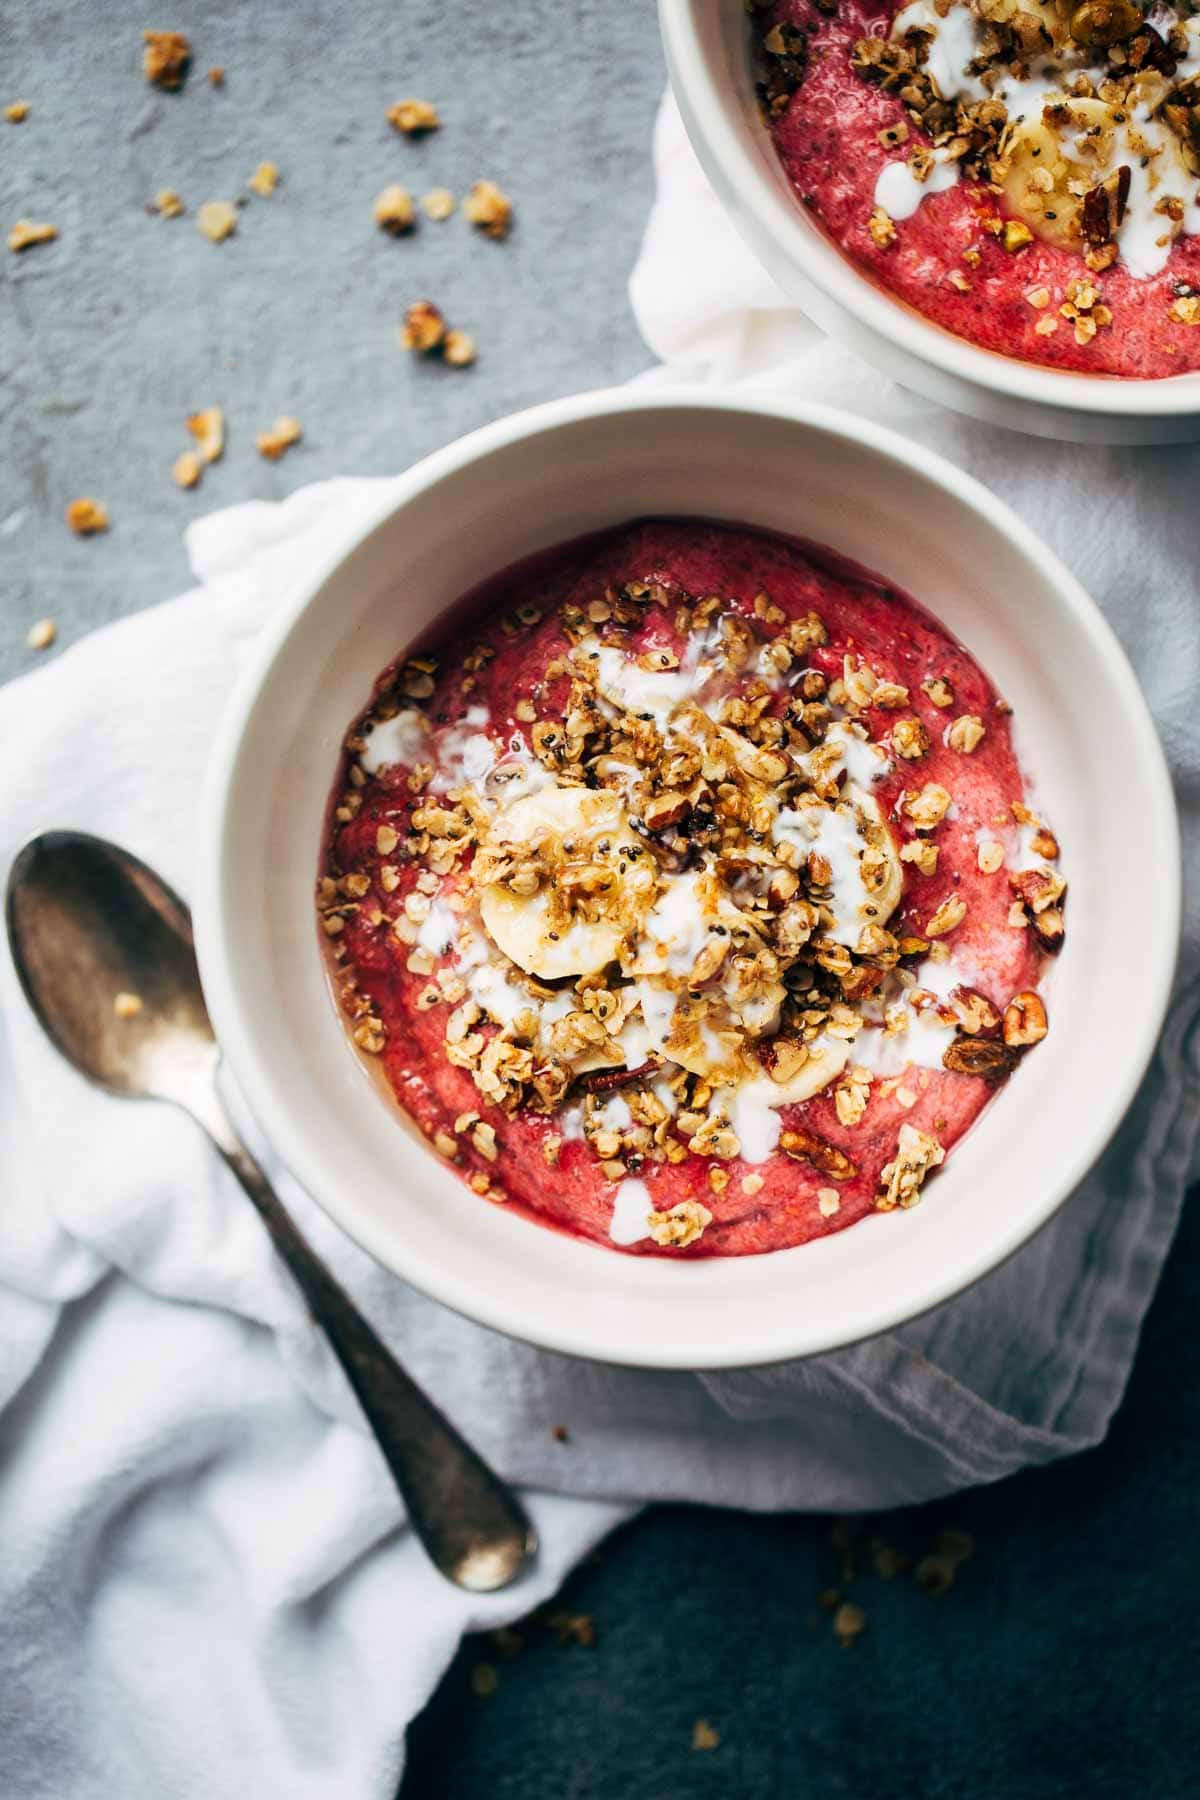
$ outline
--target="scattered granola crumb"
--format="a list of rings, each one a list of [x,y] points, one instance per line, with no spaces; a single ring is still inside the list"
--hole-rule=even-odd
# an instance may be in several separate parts
[[[1005,222],[1003,228],[1003,247],[1009,254],[1014,254],[1024,249],[1033,242],[1033,233],[1027,225],[1020,221],[1010,219]]]
[[[7,240],[9,249],[14,252],[21,252],[33,246],[55,240],[59,234],[55,226],[26,219],[18,219],[10,231]]]
[[[174,218],[182,215],[185,210],[184,202],[179,194],[173,189],[165,188],[157,192],[154,202],[154,209],[161,216],[165,218]]]
[[[77,536],[88,536],[107,531],[110,521],[106,507],[100,502],[88,497],[80,497],[69,503],[66,509],[66,519],[70,528]]]
[[[57,626],[52,618],[47,617],[36,622],[29,630],[26,641],[29,648],[38,651],[48,648],[54,643],[57,637]]]
[[[189,450],[181,453],[172,466],[172,476],[176,484],[183,489],[191,489],[198,485],[202,471],[201,460],[195,452]]]
[[[1004,864],[1004,848],[998,840],[988,840],[979,845],[977,855],[977,865],[983,874],[995,874]]]
[[[552,1435],[555,1441],[561,1444],[565,1444],[570,1441],[568,1428],[564,1425],[559,1425],[553,1426]]]
[[[222,88],[225,83],[225,67],[217,65],[208,69],[206,78],[212,88]]]
[[[224,446],[224,414],[220,407],[209,407],[187,417],[186,426],[189,433],[196,441],[199,454],[205,464],[209,464],[221,458]]]
[[[7,105],[4,110],[6,120],[11,123],[17,124],[22,122],[29,116],[30,110],[29,102],[17,101]]]
[[[981,719],[975,714],[963,714],[956,718],[948,729],[945,740],[949,748],[960,754],[972,754],[985,737],[985,728]]]
[[[765,1184],[763,1176],[752,1170],[742,1177],[740,1184],[741,1191],[748,1196],[752,1196],[761,1190]]]
[[[472,1690],[476,1697],[481,1699],[489,1698],[495,1694],[499,1685],[498,1673],[494,1665],[484,1662],[475,1665],[472,1669],[470,1678]]]
[[[446,335],[446,322],[441,312],[431,301],[422,300],[413,303],[406,310],[404,323],[400,331],[400,342],[403,348],[427,354],[441,345]]]
[[[683,1200],[665,1211],[652,1211],[647,1216],[649,1234],[659,1246],[684,1248],[697,1241],[712,1220],[712,1214],[701,1202],[694,1200]]]
[[[830,1217],[836,1214],[840,1209],[840,1196],[835,1189],[824,1187],[817,1190],[818,1210],[823,1217]]]
[[[1043,310],[1049,305],[1051,298],[1050,290],[1044,286],[1039,286],[1027,291],[1025,297],[1027,302],[1034,310]]]
[[[129,1019],[138,1015],[143,1009],[143,1002],[140,996],[134,992],[121,991],[116,994],[113,1001],[113,1012],[119,1019]]]
[[[431,103],[418,99],[410,98],[398,102],[388,109],[386,117],[395,130],[405,135],[421,135],[440,129],[441,121],[436,109]]]
[[[844,1602],[837,1608],[832,1621],[834,1633],[843,1647],[849,1647],[861,1634],[866,1628],[867,1617],[863,1609],[853,1602]]]
[[[191,47],[188,38],[180,32],[144,30],[143,74],[149,83],[171,91],[178,90],[183,84],[191,58]]]
[[[1059,322],[1056,316],[1047,315],[1040,318],[1034,328],[1035,334],[1045,336],[1053,335],[1058,330]]]
[[[868,219],[867,230],[874,243],[881,249],[889,248],[896,243],[898,235],[892,217],[880,206],[875,206]]]
[[[394,235],[399,235],[409,232],[415,224],[415,212],[411,193],[400,184],[393,184],[380,191],[374,203],[373,214],[376,225]]]
[[[513,209],[511,201],[496,184],[488,180],[482,180],[474,183],[463,203],[463,211],[468,220],[485,235],[498,240],[506,237],[511,226]]]
[[[586,1648],[592,1648],[597,1640],[593,1617],[587,1614],[574,1614],[564,1611],[557,1611],[546,1618],[546,1625],[554,1634],[559,1644],[563,1646],[574,1645]]]
[[[946,1528],[937,1534],[932,1552],[919,1562],[914,1571],[914,1581],[926,1592],[935,1597],[945,1593],[953,1583],[960,1565],[974,1553],[975,1546],[973,1538],[967,1532],[954,1528]]]
[[[446,333],[442,346],[442,351],[445,362],[456,367],[467,367],[476,360],[477,352],[474,340],[468,333],[457,329],[452,329]]]
[[[260,455],[269,460],[279,460],[291,446],[300,441],[303,429],[295,418],[286,415],[277,418],[270,430],[257,434],[256,446]]]
[[[247,185],[261,197],[270,197],[279,185],[280,173],[277,165],[269,161],[262,161],[256,168],[253,174],[249,177]]]
[[[203,203],[198,210],[196,220],[198,229],[213,243],[220,243],[236,231],[237,221],[237,209],[227,201],[214,200]]]
[[[1169,316],[1173,321],[1189,326],[1200,326],[1200,294],[1185,294],[1177,297],[1169,309]]]
[[[696,1721],[693,1727],[691,1743],[693,1751],[710,1751],[719,1747],[721,1740],[720,1735],[710,1724],[707,1720],[701,1718]]]
[[[456,202],[453,193],[447,188],[435,188],[422,198],[421,203],[422,209],[430,220],[440,222],[449,218],[454,213]]]

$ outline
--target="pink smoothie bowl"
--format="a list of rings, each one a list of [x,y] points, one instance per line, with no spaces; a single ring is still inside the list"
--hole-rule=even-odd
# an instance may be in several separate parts
[[[763,119],[754,87],[750,21],[736,0],[659,0],[660,23],[671,83],[690,141],[709,181],[747,245],[784,292],[826,333],[902,384],[942,404],[991,423],[1047,437],[1086,442],[1136,444],[1190,442],[1200,439],[1200,371],[1157,380],[1127,379],[1053,370],[982,348],[943,329],[869,280],[808,215],[789,183]]]
[[[261,1129],[295,1176],[338,1224],[396,1275],[485,1326],[560,1352],[634,1367],[699,1369],[748,1366],[826,1351],[888,1330],[959,1293],[1007,1258],[1066,1202],[1115,1131],[1150,1061],[1167,1005],[1180,928],[1179,840],[1171,787],[1153,723],[1128,662],[1102,615],[1064,566],[989,492],[942,460],[865,421],[818,408],[679,390],[587,393],[497,422],[436,453],[397,480],[280,602],[220,726],[204,794],[196,931],[205,993],[230,1068]],[[882,574],[916,597],[973,653],[1012,706],[1024,770],[1061,843],[1069,893],[1067,942],[1045,989],[1052,1030],[963,1139],[913,1210],[875,1215],[817,1242],[768,1254],[682,1262],[625,1256],[479,1199],[439,1157],[363,1064],[332,1001],[313,903],[327,801],[346,724],[361,708],[378,671],[481,580],[548,546],[644,515],[734,521],[813,540]]]

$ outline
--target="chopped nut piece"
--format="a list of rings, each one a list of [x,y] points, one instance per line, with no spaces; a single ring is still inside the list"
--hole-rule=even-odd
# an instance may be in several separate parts
[[[428,353],[441,345],[446,335],[446,322],[440,311],[431,301],[423,300],[414,303],[407,308],[400,334],[400,341],[403,348],[421,353]]]
[[[947,709],[953,706],[955,702],[954,691],[949,681],[944,676],[926,677],[921,684],[922,690],[934,705],[942,709]]]
[[[214,406],[187,417],[186,426],[189,433],[196,441],[199,454],[205,464],[209,464],[221,458],[224,446],[224,415],[222,409]]]
[[[1175,322],[1189,326],[1200,326],[1200,294],[1187,294],[1176,297],[1169,309],[1169,317]]]
[[[841,1200],[836,1190],[831,1188],[819,1188],[817,1194],[818,1209],[822,1217],[832,1217],[840,1210]]]
[[[513,209],[511,201],[495,183],[485,180],[475,182],[463,203],[463,211],[468,220],[485,235],[495,239],[503,239],[510,229]]]
[[[119,1019],[129,1019],[138,1015],[143,1009],[143,1001],[137,993],[122,991],[116,994],[113,1001],[113,1012]]]
[[[951,804],[951,796],[945,788],[936,783],[929,783],[917,794],[908,798],[903,808],[919,831],[931,830],[940,824]]]
[[[66,520],[70,528],[76,535],[87,536],[107,531],[110,523],[107,510],[103,503],[87,497],[81,497],[69,503],[66,509]]]
[[[49,647],[55,642],[57,635],[57,627],[54,619],[46,617],[35,623],[28,632],[26,641],[29,648],[40,651]]]
[[[194,488],[200,481],[202,470],[202,464],[198,455],[192,451],[184,451],[176,460],[172,466],[172,476],[175,482],[180,488],[187,489]]]
[[[27,219],[19,219],[9,232],[7,241],[10,251],[19,253],[39,244],[55,241],[59,234],[57,228],[49,223],[40,223]]]
[[[876,1201],[878,1210],[892,1210],[897,1206],[908,1208],[917,1204],[922,1184],[929,1171],[945,1161],[945,1151],[936,1138],[905,1122],[899,1129],[896,1157],[882,1169],[881,1178],[885,1188]]]
[[[271,161],[263,161],[256,168],[254,172],[248,179],[247,186],[261,197],[270,197],[276,190],[280,177],[278,166]]]
[[[1049,304],[1052,296],[1049,289],[1044,286],[1038,286],[1028,291],[1025,296],[1027,303],[1035,310],[1044,310]]]
[[[483,1121],[479,1121],[474,1127],[471,1134],[471,1140],[476,1151],[490,1161],[496,1161],[498,1153],[497,1141],[494,1127]]]
[[[985,727],[978,715],[964,714],[955,719],[949,728],[945,738],[949,747],[961,755],[973,753],[985,736]]]
[[[907,688],[897,683],[886,681],[879,681],[876,686],[872,698],[872,705],[888,710],[897,710],[909,704],[909,692]]]
[[[924,934],[930,939],[945,935],[956,928],[966,916],[967,906],[960,896],[951,893],[942,901],[926,925]]]
[[[198,210],[196,218],[197,227],[212,243],[221,243],[237,230],[237,209],[227,201],[212,200],[204,203]]]
[[[719,1747],[721,1741],[719,1733],[711,1726],[707,1720],[701,1718],[696,1721],[693,1727],[691,1743],[693,1751],[710,1751]]]
[[[993,840],[980,843],[977,854],[977,864],[982,873],[992,874],[998,871],[1004,864],[1004,850],[1002,844]]]
[[[914,863],[923,875],[931,876],[936,872],[939,856],[938,846],[927,840],[919,837],[902,844],[900,852],[901,861]]]
[[[396,847],[399,840],[398,834],[394,828],[382,823],[377,829],[375,842],[377,852],[381,855],[389,855]]]
[[[191,47],[188,38],[180,32],[143,30],[144,47],[142,63],[144,76],[149,83],[171,91],[178,90],[183,84],[191,57]]]
[[[386,117],[395,130],[405,135],[418,135],[428,133],[438,129],[441,123],[437,110],[431,103],[418,99],[411,98],[398,102],[388,109]]]
[[[874,243],[881,249],[887,249],[895,244],[898,236],[894,222],[885,209],[878,205],[873,208],[868,220],[867,230]]]
[[[453,193],[445,188],[435,188],[423,197],[420,204],[427,217],[432,221],[441,222],[449,218],[454,212],[456,203]]]
[[[167,188],[158,191],[155,197],[154,206],[159,215],[166,218],[174,218],[182,215],[185,211],[184,202],[178,193],[174,190]]]
[[[855,1164],[844,1152],[807,1130],[797,1129],[782,1132],[778,1143],[786,1154],[795,1159],[807,1161],[819,1171],[838,1181],[845,1181],[853,1178],[857,1171]]]
[[[477,353],[474,339],[466,332],[456,329],[451,329],[446,333],[442,343],[442,352],[444,361],[451,366],[460,367],[470,366],[476,359]]]
[[[379,227],[393,235],[400,235],[411,231],[415,223],[415,211],[412,197],[408,189],[398,184],[391,184],[377,195],[373,208],[373,217]]]
[[[684,1200],[663,1212],[653,1211],[648,1214],[647,1221],[651,1237],[660,1245],[666,1247],[686,1247],[698,1240],[711,1221],[713,1215],[700,1201]]]
[[[1047,1034],[1048,1027],[1045,1006],[1040,996],[1032,990],[1026,990],[1014,996],[1005,1009],[1003,1020],[1003,1042],[1010,1047],[1025,1048],[1041,1042]]]
[[[22,122],[28,117],[30,110],[29,103],[22,101],[7,104],[4,110],[6,120],[14,124]]]
[[[268,460],[278,460],[293,445],[301,440],[302,428],[295,418],[286,415],[278,418],[270,429],[256,434],[256,446],[259,454]]]

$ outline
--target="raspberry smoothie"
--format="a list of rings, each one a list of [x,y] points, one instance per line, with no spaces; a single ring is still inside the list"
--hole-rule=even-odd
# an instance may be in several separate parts
[[[883,0],[776,0],[753,14],[760,92],[779,156],[801,202],[849,257],[879,284],[939,325],[985,349],[1058,368],[1112,376],[1159,378],[1200,368],[1200,19],[1181,5],[1144,8],[1125,0],[918,0],[904,7]]]
[[[1004,704],[970,655],[910,598],[818,547],[747,529],[686,520],[648,520],[556,548],[499,576],[465,600],[434,636],[386,669],[349,735],[332,797],[317,900],[339,997],[356,1045],[381,1066],[399,1103],[486,1203],[507,1203],[573,1232],[635,1254],[732,1255],[787,1247],[918,1201],[923,1184],[1047,1027],[1038,974],[1064,936],[1057,842],[1029,806]]]

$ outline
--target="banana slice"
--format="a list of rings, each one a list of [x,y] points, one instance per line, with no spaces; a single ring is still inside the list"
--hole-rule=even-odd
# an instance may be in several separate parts
[[[1013,134],[1001,185],[1007,205],[1039,238],[1064,248],[1079,248],[1083,235],[1084,195],[1104,176],[1112,162],[1116,138],[1111,109],[1099,99],[1071,99],[1054,100],[1011,125]],[[1095,154],[1079,155],[1075,147],[1080,140],[1095,148]]]
[[[870,923],[883,926],[899,906],[903,889],[903,870],[896,844],[878,803],[871,795],[852,785],[848,790],[858,818],[865,849],[860,859],[860,876],[870,895],[870,903],[876,909]]]
[[[847,784],[837,805],[780,810],[773,829],[776,839],[790,844],[805,859],[814,851],[828,864],[830,875],[828,907],[833,916],[832,937],[851,948],[856,946],[865,925],[884,925],[900,902],[903,880],[898,851],[876,799],[854,784]]]
[[[609,791],[557,786],[522,796],[498,812],[489,833],[488,847],[532,854],[539,850],[561,877],[585,865],[612,872],[614,897],[628,896],[630,883],[615,874],[621,845],[630,843],[629,821],[620,797]],[[493,943],[521,969],[546,981],[598,972],[615,959],[629,926],[615,915],[573,916],[563,924],[557,878],[554,889],[546,885],[525,896],[498,882],[482,888],[479,905],[483,924]]]
[[[810,1047],[809,1055],[798,1071],[785,1082],[779,1083],[766,1076],[755,1076],[747,1085],[759,1099],[776,1108],[808,1100],[831,1084],[844,1069],[850,1058],[851,1046],[843,1041],[825,1038]]]

